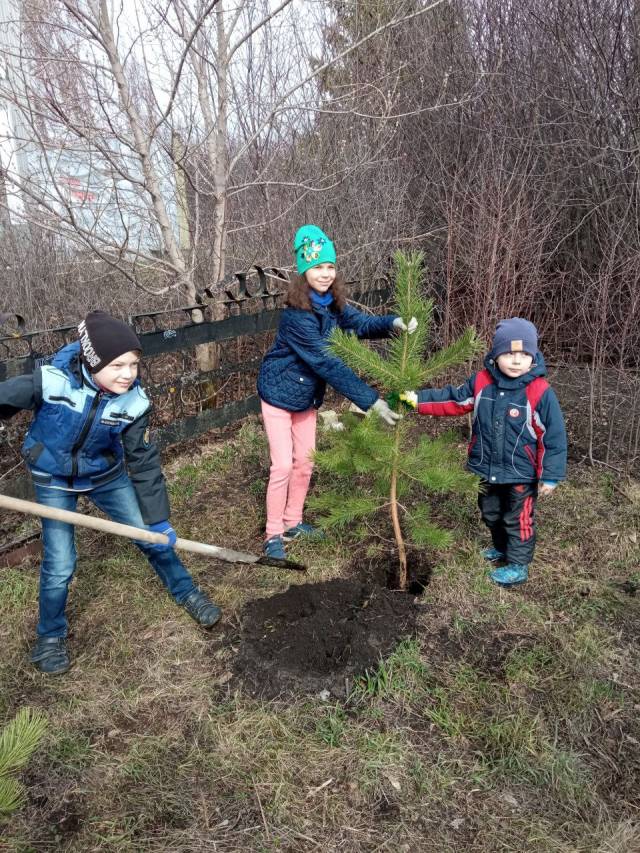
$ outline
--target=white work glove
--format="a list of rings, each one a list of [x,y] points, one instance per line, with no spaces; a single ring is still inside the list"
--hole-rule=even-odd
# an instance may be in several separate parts
[[[372,406],[369,411],[375,411],[378,416],[389,426],[395,426],[397,421],[402,418],[401,414],[394,412],[382,398],[379,398]]]
[[[417,329],[418,323],[417,319],[412,316],[407,325],[401,317],[397,317],[392,324],[393,328],[397,331],[406,332],[410,335]]]

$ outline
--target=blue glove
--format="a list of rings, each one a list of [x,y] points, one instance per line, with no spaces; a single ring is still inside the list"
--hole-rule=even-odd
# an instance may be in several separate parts
[[[148,543],[149,547],[157,551],[166,551],[172,549],[177,540],[177,536],[176,532],[167,519],[148,526],[149,530],[156,533],[160,533],[165,535],[169,538],[169,542],[167,545],[161,544],[154,544]]]

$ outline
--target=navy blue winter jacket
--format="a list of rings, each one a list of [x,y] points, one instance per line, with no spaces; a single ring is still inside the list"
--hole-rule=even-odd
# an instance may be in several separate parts
[[[563,416],[555,392],[548,385],[532,412],[526,389],[536,378],[545,376],[547,371],[542,354],[538,353],[530,371],[518,378],[509,378],[499,370],[494,360],[487,357],[484,363],[489,375],[474,374],[458,387],[449,385],[440,389],[426,389],[418,392],[418,411],[422,414],[441,416],[458,415],[473,411],[472,437],[468,449],[468,468],[490,483],[517,483],[537,481],[555,482],[566,478],[567,441]]]
[[[148,525],[169,519],[169,504],[157,446],[149,440],[149,413],[152,405],[137,380],[125,394],[115,394],[100,391],[83,371],[80,360],[80,344],[75,342],[60,349],[50,363],[36,369],[32,374],[18,377],[0,383],[0,418],[7,418],[24,409],[34,410],[35,414],[23,443],[22,454],[36,483],[72,491],[87,491],[120,475],[126,468],[135,490],[143,519]]]
[[[347,305],[342,312],[337,312],[331,307],[314,306],[313,310],[284,308],[274,344],[263,359],[258,378],[258,392],[262,400],[276,407],[295,412],[321,406],[327,383],[366,412],[380,396],[353,372],[344,362],[329,351],[327,340],[333,329],[337,326],[346,331],[351,331],[361,338],[383,338],[391,334],[393,322],[397,315],[373,316],[367,315]]]

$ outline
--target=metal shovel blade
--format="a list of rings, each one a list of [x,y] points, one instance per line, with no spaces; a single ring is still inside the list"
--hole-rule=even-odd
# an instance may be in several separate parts
[[[257,564],[262,565],[290,570],[305,572],[307,571],[307,567],[303,564],[289,559],[285,559],[270,557],[263,555],[258,558],[256,562]]]

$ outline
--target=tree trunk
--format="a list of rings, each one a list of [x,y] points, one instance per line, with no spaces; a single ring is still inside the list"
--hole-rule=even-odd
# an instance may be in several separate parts
[[[398,424],[395,428],[394,459],[390,488],[390,510],[394,534],[398,550],[398,585],[400,590],[405,590],[407,586],[407,561],[406,550],[398,511],[397,492],[398,460],[402,433],[402,429]],[[401,366],[402,372],[406,368],[408,352],[408,332],[403,332],[404,339]]]

